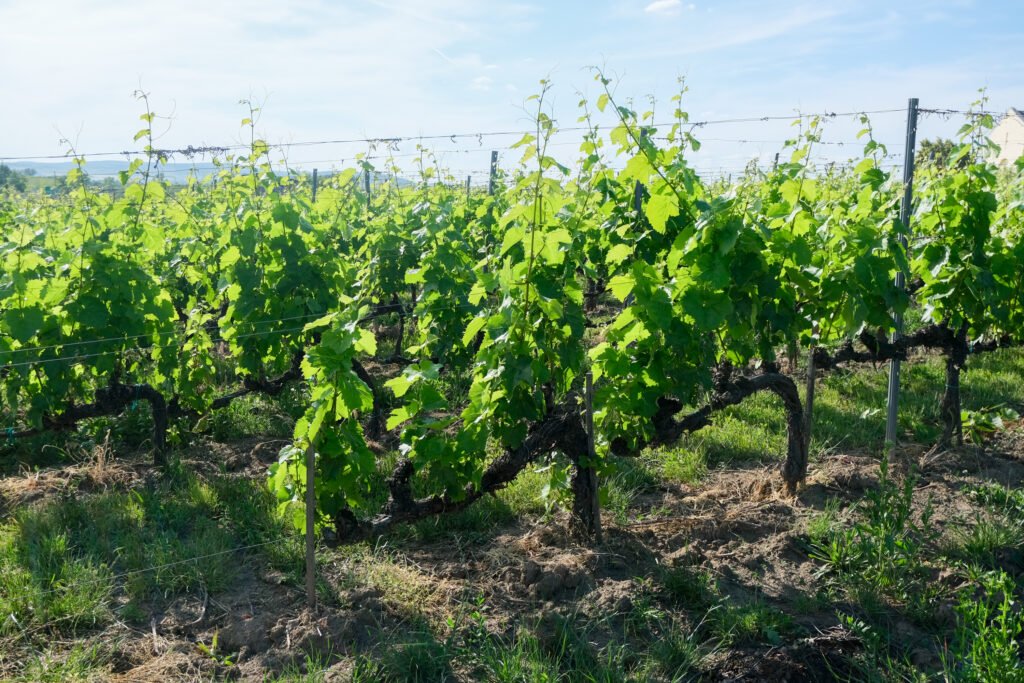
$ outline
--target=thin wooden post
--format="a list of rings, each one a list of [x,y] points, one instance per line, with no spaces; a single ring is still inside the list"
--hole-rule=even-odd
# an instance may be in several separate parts
[[[495,191],[497,170],[498,166],[498,152],[495,150],[491,152],[491,156],[489,173],[488,194],[493,195]]]
[[[780,153],[776,152],[774,156],[774,162],[773,160],[772,171],[776,170],[778,165]]]
[[[305,454],[306,474],[306,490],[305,494],[306,514],[306,527],[305,531],[306,551],[306,593],[308,606],[312,609],[316,609],[316,569],[315,546],[315,516],[316,508],[315,485],[315,444],[310,444]]]
[[[908,102],[906,137],[903,178],[904,192],[900,209],[900,220],[903,231],[899,238],[902,249],[907,250],[910,219],[912,209],[914,165],[919,98],[910,98]],[[890,361],[887,403],[887,415],[885,440],[887,448],[891,449],[897,443],[897,417],[899,397],[900,367],[900,360],[895,358]],[[897,313],[895,317],[895,329],[892,336],[893,343],[902,336],[903,324],[902,314]],[[895,275],[895,285],[899,288],[905,287],[905,274],[901,268]]]
[[[365,167],[363,171],[364,179],[364,189],[366,196],[366,201],[367,207],[369,210],[371,203],[371,186],[370,173]]]
[[[465,186],[466,190],[466,196],[467,202],[470,198],[471,194],[471,175],[467,175]]]
[[[317,194],[318,184],[318,169],[314,168],[312,178],[312,202],[315,203]]]

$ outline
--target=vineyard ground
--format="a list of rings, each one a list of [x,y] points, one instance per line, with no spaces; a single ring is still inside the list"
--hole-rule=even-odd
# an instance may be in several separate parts
[[[606,484],[604,545],[591,550],[567,538],[565,512],[546,510],[540,496],[546,477],[535,471],[461,514],[411,525],[375,542],[319,549],[321,611],[313,615],[303,606],[301,541],[276,520],[264,484],[266,468],[289,437],[294,397],[245,399],[203,424],[166,473],[154,470],[137,442],[145,432],[145,415],[89,425],[96,441],[25,444],[0,455],[0,615],[0,677],[16,680],[528,680],[918,680],[941,673],[955,632],[957,599],[972,565],[1003,569],[1018,581],[1024,568],[1024,531],[1014,499],[1024,508],[1024,470],[1024,426],[1016,422],[977,445],[942,452],[928,448],[939,432],[937,406],[944,379],[940,360],[926,359],[906,366],[901,423],[906,442],[891,462],[892,484],[880,487],[885,372],[867,367],[822,378],[819,385],[809,480],[794,500],[783,496],[775,461],[784,450],[784,415],[771,397],[759,397],[724,413],[712,427],[628,462]],[[864,520],[866,493],[883,489],[894,506],[907,476],[913,476],[910,522],[926,520],[920,551],[898,570],[907,580],[888,586],[867,568],[839,571],[814,551]],[[1024,413],[1024,352],[1004,350],[973,361],[965,380],[965,409],[979,410],[1006,403]],[[973,494],[988,485],[1010,492],[999,505]]]

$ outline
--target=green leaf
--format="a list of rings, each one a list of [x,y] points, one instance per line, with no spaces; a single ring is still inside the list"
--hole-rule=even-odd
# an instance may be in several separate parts
[[[401,398],[406,394],[413,383],[407,375],[403,374],[396,377],[384,383],[384,386],[392,390],[396,398]]]
[[[462,337],[462,342],[463,346],[468,348],[475,339],[478,333],[485,325],[487,321],[486,317],[482,316],[478,316],[470,321]]]
[[[605,260],[607,264],[614,266],[618,265],[630,258],[633,253],[633,249],[631,245],[625,244],[617,244],[610,249]]]
[[[631,180],[635,180],[646,184],[654,173],[654,170],[645,154],[639,154],[629,159],[620,175],[620,181],[627,182]]]
[[[519,226],[511,226],[506,232],[504,236],[502,246],[499,255],[503,257],[509,250],[521,242],[525,236],[525,230]]]
[[[12,337],[20,343],[25,343],[34,337],[43,323],[44,313],[41,309],[34,307],[29,308],[17,308],[6,311],[4,315],[4,321]]]
[[[330,313],[306,324],[303,328],[303,332],[308,332],[320,329],[325,327],[329,327],[340,314],[336,312],[334,313]]]
[[[386,429],[390,431],[394,429],[405,421],[409,420],[412,416],[406,406],[401,406],[394,409],[386,422]]]
[[[665,234],[667,221],[671,218],[678,215],[680,211],[677,198],[673,195],[657,194],[653,194],[648,200],[645,211],[648,220],[654,230],[661,234]]]
[[[609,279],[608,283],[608,287],[614,296],[620,301],[624,302],[631,292],[634,286],[634,277],[630,274],[620,274]]]
[[[354,350],[358,353],[362,353],[371,356],[375,355],[377,350],[377,344],[375,336],[371,331],[363,329],[358,329],[357,332],[358,337],[353,346]]]

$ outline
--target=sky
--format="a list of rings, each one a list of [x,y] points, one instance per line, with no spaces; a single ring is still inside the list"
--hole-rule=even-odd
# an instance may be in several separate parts
[[[591,67],[598,66],[614,79],[615,97],[643,111],[653,106],[658,120],[668,120],[680,77],[688,86],[682,105],[694,121],[813,113],[894,110],[871,116],[875,132],[900,162],[908,97],[919,97],[923,108],[966,109],[984,86],[990,109],[1024,108],[1024,4],[1021,0],[759,1],[613,0],[575,1],[393,0],[353,2],[338,0],[178,0],[158,3],[147,0],[0,0],[0,158],[58,155],[67,152],[66,138],[84,155],[141,148],[133,139],[143,108],[132,92],[145,90],[157,115],[158,148],[235,144],[248,138],[239,123],[249,112],[241,99],[261,104],[256,131],[270,143],[518,131],[531,127],[527,99],[546,77],[553,84],[547,103],[560,127],[576,127],[581,96],[593,102],[601,92]],[[710,173],[733,173],[754,157],[766,164],[793,130],[787,120],[704,125],[693,132],[704,144],[693,165]],[[489,150],[499,149],[503,164],[515,162],[514,136],[487,135],[425,142],[456,175],[486,174]],[[281,148],[275,152],[302,168],[348,167],[358,152],[381,153],[382,146],[356,142]],[[837,117],[826,125],[824,140],[819,161],[847,159],[856,153],[853,117]],[[922,119],[919,138],[952,134],[961,121],[932,115]],[[550,151],[571,161],[580,135],[566,131]],[[418,143],[407,139],[392,151],[408,163]]]

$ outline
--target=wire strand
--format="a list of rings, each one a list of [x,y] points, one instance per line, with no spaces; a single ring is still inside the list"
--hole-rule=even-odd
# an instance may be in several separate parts
[[[348,144],[391,145],[405,142],[439,140],[478,139],[482,142],[484,138],[531,135],[537,132],[532,130],[500,130],[443,134],[330,139],[280,143],[264,143],[267,149],[286,149],[316,146]],[[253,148],[248,144],[231,144],[227,145],[188,145],[182,148],[170,149],[130,150],[79,153],[75,155],[70,154],[8,155],[0,156],[0,161],[32,160],[122,156],[131,157],[156,156],[160,157],[183,156],[189,158],[209,154],[223,154],[228,152]],[[701,120],[677,120],[647,124],[640,122],[636,125],[646,129],[677,125],[693,129],[714,125],[763,122],[782,120],[790,121],[809,118],[836,118],[848,116],[886,114],[904,112],[904,108],[838,112],[830,111],[803,114],[751,116]],[[595,130],[588,126],[573,126],[556,129],[556,134]]]

